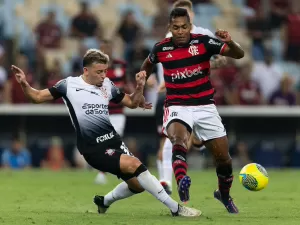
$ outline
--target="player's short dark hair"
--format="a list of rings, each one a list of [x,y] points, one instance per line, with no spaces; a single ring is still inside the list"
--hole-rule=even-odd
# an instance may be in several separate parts
[[[85,54],[83,58],[83,67],[89,66],[90,65],[94,63],[107,64],[108,64],[109,60],[109,56],[101,51],[97,49],[89,49]]]
[[[172,21],[172,19],[179,17],[187,17],[188,22],[190,22],[190,17],[186,9],[182,8],[174,8],[171,12],[170,14],[169,23],[173,22]]]
[[[186,7],[190,9],[191,10],[193,10],[193,3],[189,0],[180,0],[176,1],[173,5],[173,8]]]

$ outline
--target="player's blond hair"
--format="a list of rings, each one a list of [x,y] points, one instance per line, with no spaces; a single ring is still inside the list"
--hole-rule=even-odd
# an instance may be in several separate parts
[[[108,64],[109,60],[109,56],[101,51],[102,50],[94,49],[89,49],[85,54],[83,57],[83,67],[85,67],[90,65],[94,63],[107,64]]]
[[[193,3],[189,0],[178,0],[173,4],[173,8],[186,7],[190,9],[191,10],[193,10]]]

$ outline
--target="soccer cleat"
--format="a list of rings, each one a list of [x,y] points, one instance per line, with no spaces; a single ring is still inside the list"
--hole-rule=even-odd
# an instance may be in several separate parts
[[[96,195],[94,198],[94,203],[97,205],[98,209],[98,213],[100,214],[104,214],[107,210],[109,207],[110,206],[105,206],[104,203],[104,196],[100,196]]]
[[[228,200],[223,200],[221,194],[222,193],[218,190],[215,190],[214,193],[214,198],[215,198],[221,202],[225,207],[229,213],[239,213],[238,209],[235,205],[232,198],[231,199],[230,195]]]
[[[163,187],[167,194],[170,195],[172,194],[172,191],[170,187],[167,182],[163,181],[160,182],[160,183]]]
[[[191,180],[189,176],[184,176],[180,181],[178,185],[178,191],[180,199],[182,202],[186,202],[189,201],[190,198],[189,193],[189,189],[191,184]]]
[[[196,209],[183,206],[182,206],[178,204],[178,211],[174,213],[172,212],[171,211],[173,217],[177,216],[190,217],[197,217],[201,215],[202,213],[201,211]]]

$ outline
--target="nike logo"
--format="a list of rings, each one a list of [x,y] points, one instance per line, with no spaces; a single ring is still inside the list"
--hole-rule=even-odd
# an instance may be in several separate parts
[[[97,92],[84,89],[85,88],[76,88],[76,92],[81,91],[85,91],[90,93],[96,95],[100,96],[101,95],[97,93]]]
[[[163,189],[157,193],[160,194],[162,192],[163,192],[164,189]]]

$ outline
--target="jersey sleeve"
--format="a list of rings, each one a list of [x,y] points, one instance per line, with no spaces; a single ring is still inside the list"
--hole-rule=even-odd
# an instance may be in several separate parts
[[[156,64],[160,62],[159,61],[157,55],[157,44],[155,44],[150,53],[148,57],[148,59],[152,64]]]
[[[67,92],[67,79],[63,79],[61,80],[54,85],[54,86],[49,88],[49,90],[54,99],[58,99],[58,98],[66,96]]]
[[[110,81],[111,85],[111,93],[110,97],[111,95],[110,101],[116,103],[120,103],[123,99],[125,95],[125,93],[118,88],[112,81]]]
[[[208,36],[204,36],[204,43],[205,47],[211,55],[213,55],[220,54],[220,55],[224,52],[226,45],[227,44],[223,42],[216,38],[213,38]]]

